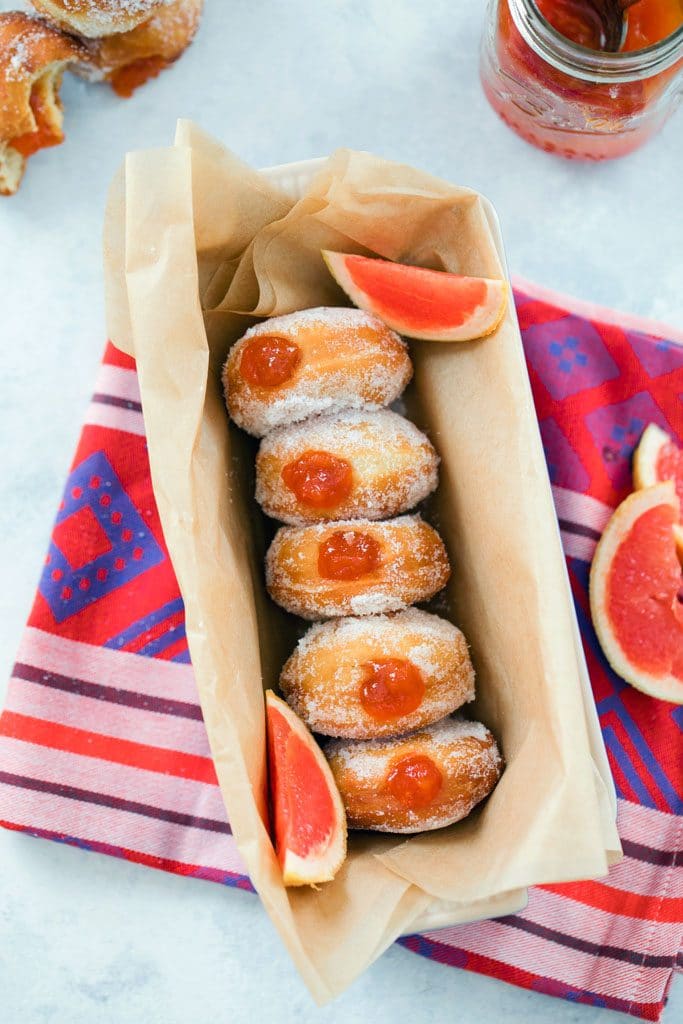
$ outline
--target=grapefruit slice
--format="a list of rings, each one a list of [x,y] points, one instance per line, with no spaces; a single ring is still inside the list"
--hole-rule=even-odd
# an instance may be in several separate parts
[[[502,321],[507,301],[507,285],[501,280],[468,277],[411,266],[385,260],[323,250],[322,255],[333,277],[357,307],[378,316],[391,328],[412,338],[439,341],[469,341],[491,334]]]
[[[266,695],[269,783],[275,847],[285,886],[313,885],[332,880],[345,858],[347,832],[345,811],[329,765],[311,733],[286,703],[269,690]]]
[[[610,520],[596,549],[590,574],[590,602],[593,621],[602,648],[613,669],[630,684],[649,695],[678,704],[683,704],[683,575],[677,558],[673,530],[679,518],[679,505],[673,482],[669,481],[636,491],[619,506]]]
[[[668,434],[654,423],[650,423],[642,435],[633,457],[633,474],[634,484],[637,489],[648,487],[667,480],[673,480],[680,505],[680,523],[674,526],[674,533],[680,560],[683,562],[683,451]]]

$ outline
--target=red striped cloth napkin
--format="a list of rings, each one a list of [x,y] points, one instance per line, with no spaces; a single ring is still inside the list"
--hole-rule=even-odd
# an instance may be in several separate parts
[[[59,510],[33,608],[21,643],[0,724],[0,821],[6,827],[178,873],[251,889],[228,823],[216,781],[194,683],[184,626],[183,606],[165,546],[151,487],[135,363],[108,345]],[[618,822],[626,859],[604,880],[535,888],[523,913],[408,937],[402,944],[421,955],[574,1001],[614,1008],[648,1020],[659,1020],[673,972],[683,966],[683,708],[648,699],[615,676],[603,658],[590,623],[587,588],[590,559],[604,524],[631,486],[630,457],[644,426],[652,420],[683,441],[683,336],[665,328],[558,297],[520,281],[515,297],[592,686],[618,795]]]

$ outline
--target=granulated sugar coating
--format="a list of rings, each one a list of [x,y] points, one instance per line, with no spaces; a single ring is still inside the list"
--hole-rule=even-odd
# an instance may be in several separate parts
[[[100,12],[109,14],[118,13],[131,17],[140,16],[150,11],[153,7],[171,3],[174,0],[53,0],[53,5],[68,11],[86,11],[94,17]]]
[[[256,436],[263,436],[275,428],[298,422],[316,415],[333,413],[348,409],[378,409],[390,404],[401,394],[412,375],[412,366],[405,342],[377,318],[355,309],[319,307],[267,320],[251,328],[231,349],[223,374],[224,389],[230,415],[239,426]],[[240,370],[243,354],[259,338],[285,339],[298,348],[299,362],[289,379],[274,387],[259,386],[247,380]]]
[[[293,426],[276,430],[262,440],[256,463],[256,499],[269,516],[294,525],[321,520],[361,518],[375,520],[397,515],[414,507],[437,487],[439,458],[427,437],[410,421],[388,410],[375,412],[346,411],[333,416],[318,417]],[[308,508],[285,483],[282,474],[285,468],[311,452],[323,452],[349,463],[352,473],[352,489],[347,496],[330,508]]]
[[[204,0],[164,0],[163,4],[158,6],[145,24],[149,31],[154,33],[162,45],[160,55],[169,59],[183,51],[192,39],[187,35],[194,32],[198,26]]]
[[[444,827],[464,818],[494,787],[502,771],[503,761],[492,735],[483,724],[454,715],[409,735],[391,740],[330,740],[324,748],[346,808],[349,827],[396,833],[415,833]],[[413,763],[417,760],[427,764],[441,781],[434,796],[426,805],[416,809],[398,797],[390,787],[391,774],[404,765]]]
[[[301,640],[282,671],[280,686],[287,701],[312,730],[324,735],[361,739],[392,736],[413,731],[442,719],[474,697],[474,673],[463,633],[448,621],[415,608],[392,615],[378,615],[362,618],[346,618],[313,626]],[[372,667],[388,660],[408,664],[418,671],[424,691],[415,710],[378,721],[377,716],[369,713],[363,700],[363,688],[372,672]]]
[[[155,9],[170,5],[175,0],[32,0],[35,8],[60,23],[66,28],[91,38],[127,31],[144,21]]]
[[[5,141],[30,129],[26,122],[33,123],[36,115],[29,109],[30,88],[45,74],[52,74],[54,87],[60,86],[58,76],[66,64],[84,60],[86,55],[78,40],[63,34],[40,19],[18,11],[0,13],[0,51],[4,54],[3,66],[0,72],[0,83],[5,82],[0,140]],[[23,84],[23,89],[18,89],[17,83]]]
[[[29,51],[25,39],[19,37],[15,39],[6,52],[6,60],[5,77],[7,81],[20,81],[30,73],[29,60]]]
[[[382,522],[358,519],[298,527],[283,527],[276,534],[266,555],[266,585],[272,598],[289,611],[307,619],[329,618],[348,615],[384,613],[402,610],[412,604],[428,600],[446,584],[450,575],[450,567],[444,545],[437,532],[416,514]],[[372,538],[380,547],[380,563],[375,569],[355,580],[321,578],[318,567],[321,546],[335,533],[361,533]]]

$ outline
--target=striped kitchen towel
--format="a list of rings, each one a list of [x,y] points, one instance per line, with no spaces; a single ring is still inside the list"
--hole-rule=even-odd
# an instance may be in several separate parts
[[[170,871],[252,889],[233,841],[216,781],[190,665],[181,599],[164,542],[151,486],[134,361],[108,345],[59,512],[0,721],[0,820],[4,826]],[[512,983],[579,1002],[614,1008],[648,1020],[659,1020],[673,972],[683,964],[683,708],[652,700],[623,683],[605,663],[591,625],[587,592],[589,564],[600,533],[612,511],[631,488],[630,457],[646,423],[654,421],[683,442],[683,336],[665,328],[566,299],[518,281],[515,298],[585,651],[607,750],[618,793],[618,824],[626,858],[603,880],[532,889],[527,909],[509,917],[407,937],[405,947],[443,963],[492,975]]]

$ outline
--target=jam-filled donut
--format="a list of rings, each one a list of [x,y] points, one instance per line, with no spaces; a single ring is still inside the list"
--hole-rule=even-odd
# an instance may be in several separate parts
[[[492,790],[501,774],[503,763],[493,736],[481,723],[471,722],[458,716],[447,718],[410,735],[391,740],[333,740],[326,744],[325,750],[346,810],[349,828],[399,833],[421,832],[444,827],[462,819]]]
[[[94,69],[86,77],[107,80],[119,96],[127,98],[140,86],[160,73],[178,59],[191,43],[199,26],[204,0],[173,0],[155,7],[150,17],[129,31],[108,35],[102,38],[86,41]]]
[[[63,140],[63,114],[59,94],[63,73],[66,67],[80,64],[88,61],[88,54],[78,41],[36,18],[14,11],[0,14],[0,195],[12,195],[19,189],[28,158],[42,149],[60,144]]]
[[[157,10],[168,4],[168,0],[107,0],[30,0],[33,7],[65,30],[86,37],[94,38],[115,33],[127,32],[147,19]]]
[[[280,687],[288,703],[313,731],[329,736],[364,739],[394,736],[419,729],[443,718],[474,697],[474,672],[463,633],[448,621],[420,610],[412,608],[394,615],[344,619],[313,625],[284,666],[280,679]]]
[[[352,520],[301,527],[283,527],[276,534],[266,555],[266,584],[271,597],[287,610],[306,619],[327,618],[340,616],[380,614],[404,609],[411,604],[427,600],[444,587],[450,577],[450,566],[443,542],[436,531],[418,516],[414,514],[383,522]]]
[[[377,318],[357,309],[319,307],[269,319],[251,328],[231,349],[223,374],[224,391],[230,416],[243,429],[259,437],[278,427],[294,423],[315,415],[353,408],[380,408],[389,404],[401,394],[412,375],[412,365],[405,342]]]
[[[375,520],[397,515],[414,507],[437,487],[439,458],[427,437],[408,419],[387,410],[375,412],[348,411],[276,430],[262,440],[256,462],[256,499],[267,514],[286,523],[296,525],[317,521],[361,518]]]

